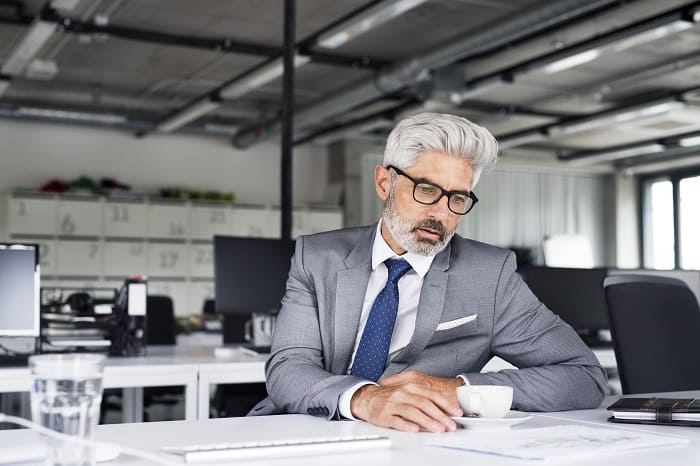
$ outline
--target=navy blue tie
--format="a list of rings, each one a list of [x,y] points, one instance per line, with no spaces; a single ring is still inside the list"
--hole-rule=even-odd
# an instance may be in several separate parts
[[[411,267],[407,260],[389,259],[384,262],[388,270],[388,277],[386,285],[377,296],[371,308],[355,357],[351,370],[351,374],[358,377],[376,382],[384,371],[397,315],[399,300],[398,281]]]

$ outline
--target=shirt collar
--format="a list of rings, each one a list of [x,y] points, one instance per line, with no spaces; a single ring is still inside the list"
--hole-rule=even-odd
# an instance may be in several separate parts
[[[399,258],[404,259],[409,262],[414,271],[422,278],[426,275],[436,255],[429,256],[425,256],[407,252],[400,256],[395,253],[383,238],[381,232],[382,218],[378,223],[372,253],[372,270],[376,270],[377,267],[389,258]]]

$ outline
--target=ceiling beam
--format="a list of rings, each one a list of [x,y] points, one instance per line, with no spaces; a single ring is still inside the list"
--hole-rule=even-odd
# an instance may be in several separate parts
[[[201,49],[223,53],[233,53],[272,58],[282,56],[283,48],[224,37],[205,37],[165,33],[152,30],[108,24],[101,24],[91,21],[85,21],[75,18],[61,16],[56,10],[48,9],[42,15],[42,20],[60,25],[62,32],[78,34],[104,34],[129,40],[171,46]],[[386,61],[373,59],[369,57],[356,57],[323,53],[316,53],[306,49],[304,55],[307,55],[312,62],[339,66],[366,69],[375,69],[385,65]]]

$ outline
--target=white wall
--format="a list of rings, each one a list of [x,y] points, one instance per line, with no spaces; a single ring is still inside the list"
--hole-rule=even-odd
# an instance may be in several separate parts
[[[0,192],[6,192],[17,187],[37,188],[52,178],[71,180],[82,174],[93,178],[110,177],[131,185],[134,189],[152,192],[163,186],[176,186],[196,190],[234,191],[238,202],[257,203],[279,203],[280,181],[280,150],[277,144],[263,144],[244,151],[237,150],[231,146],[227,138],[154,134],[140,139],[127,132],[96,128],[0,120]],[[294,149],[294,203],[322,202],[327,183],[327,160],[325,148],[305,146]]]

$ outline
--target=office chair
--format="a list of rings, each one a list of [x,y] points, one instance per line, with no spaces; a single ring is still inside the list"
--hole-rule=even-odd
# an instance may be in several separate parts
[[[698,301],[684,282],[673,278],[635,275],[618,275],[605,278],[604,285],[613,343],[623,394],[642,393],[700,389],[700,312]]]
[[[202,313],[205,315],[215,316],[216,314],[215,301],[214,299],[205,299],[203,306]]]
[[[172,298],[167,296],[154,295],[148,295],[146,303],[146,345],[176,345],[177,326]],[[184,387],[148,387],[144,389],[144,408],[156,405],[165,405],[168,418],[173,419],[173,409],[182,399],[184,395]],[[147,420],[147,413],[144,413],[144,420]]]
[[[173,302],[171,298],[167,296],[155,295],[148,295],[146,303],[146,341],[147,345],[175,345],[177,327],[175,317]]]

